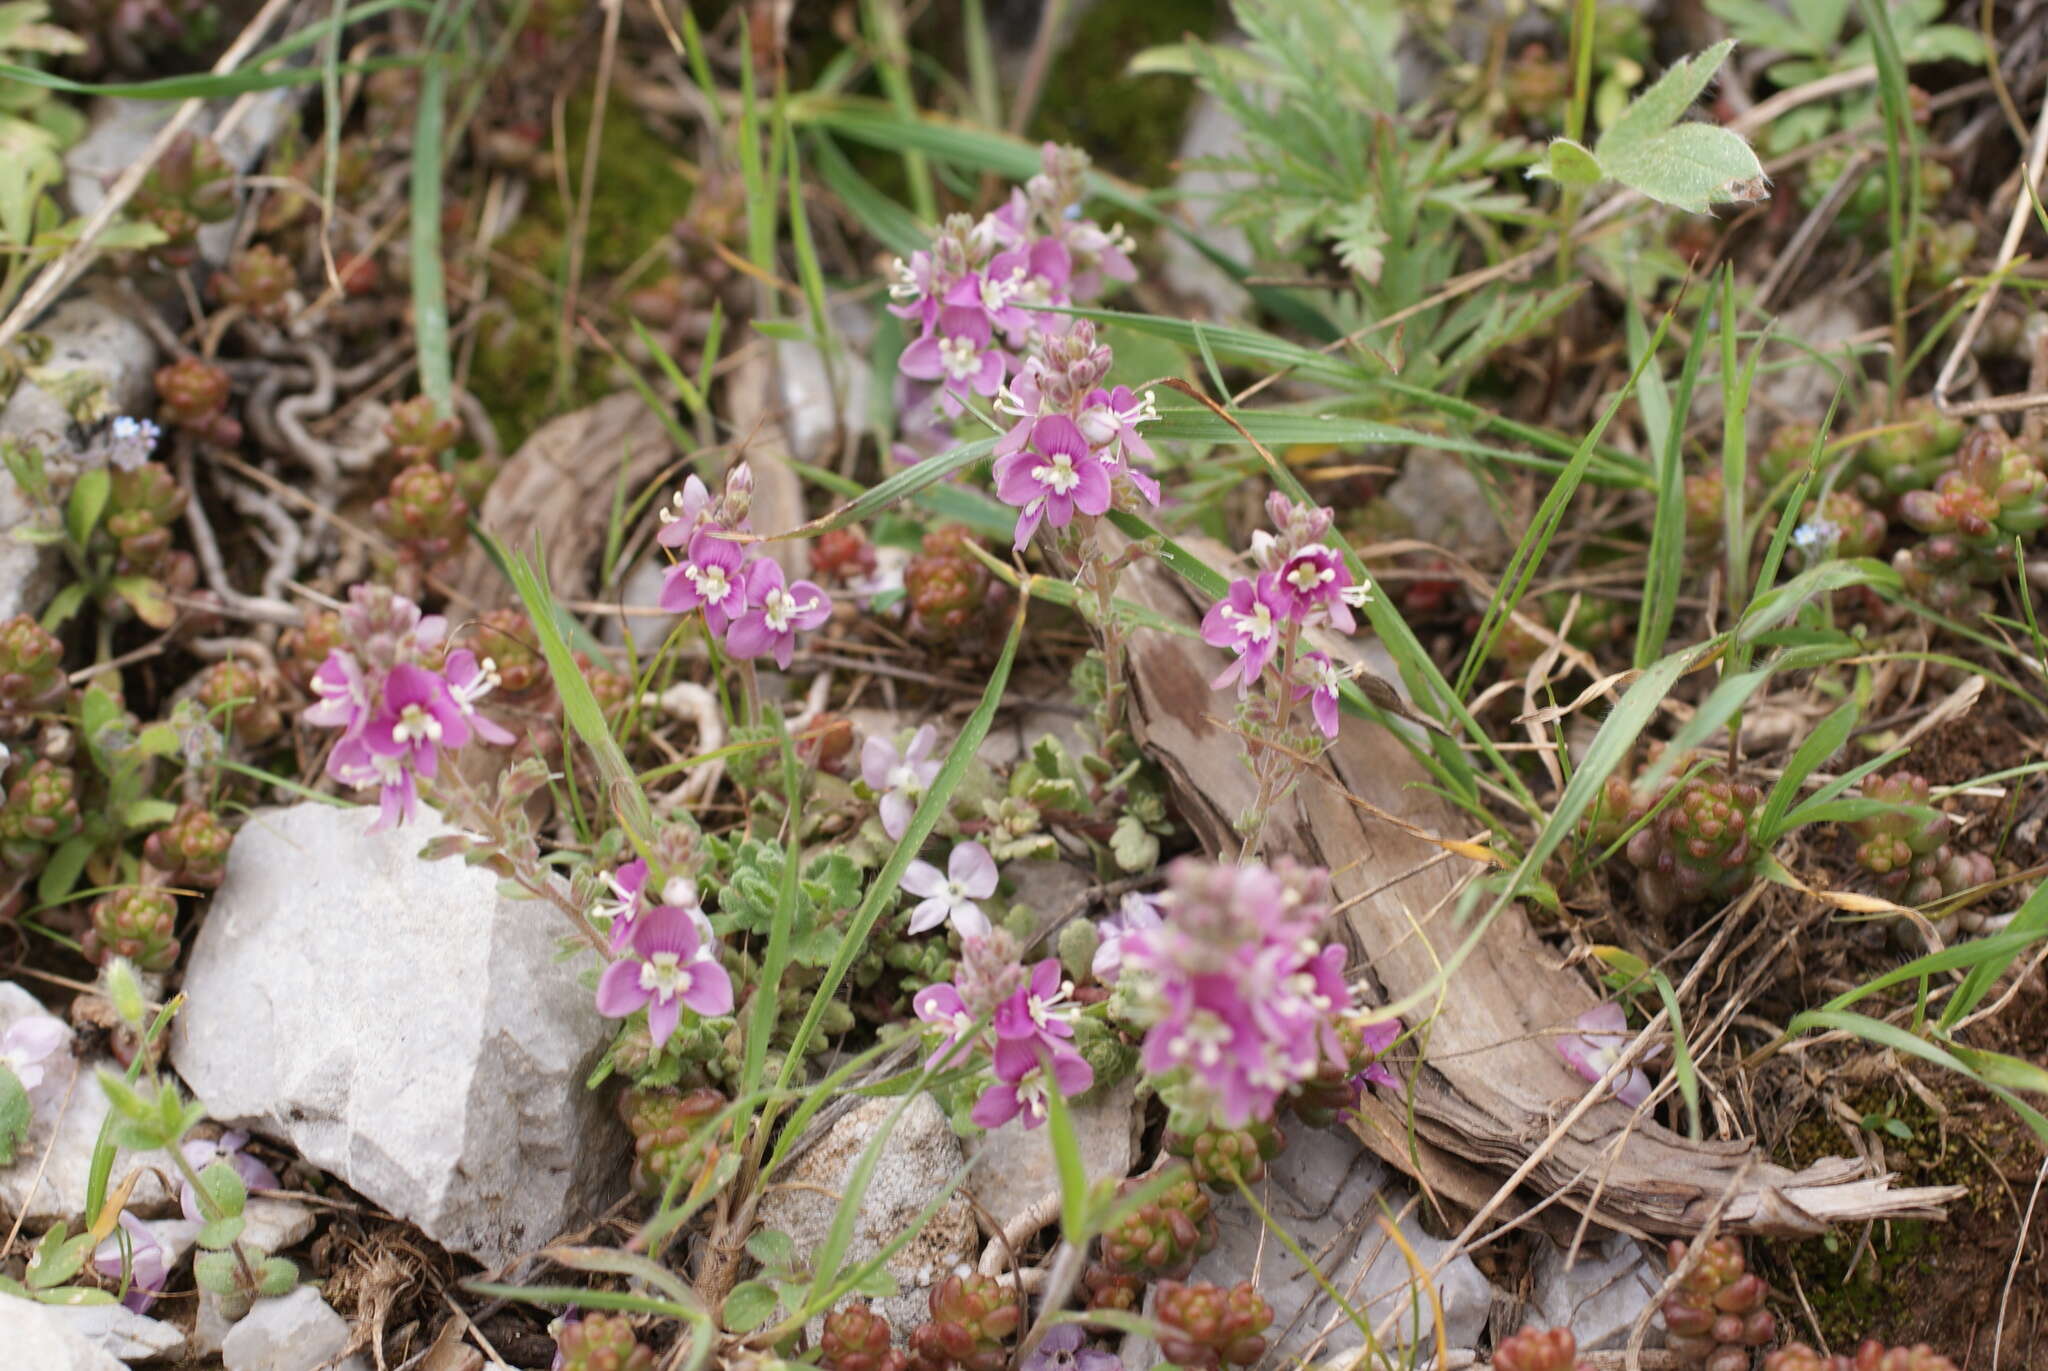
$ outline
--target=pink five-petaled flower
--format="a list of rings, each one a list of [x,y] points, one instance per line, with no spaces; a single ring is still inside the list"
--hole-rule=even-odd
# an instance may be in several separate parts
[[[708,1018],[730,1013],[735,1002],[730,976],[702,937],[700,926],[690,910],[672,906],[655,906],[635,920],[627,956],[611,964],[600,978],[595,1002],[601,1015],[621,1019],[644,1007],[648,1014],[649,1032],[657,1048],[666,1043],[677,1026],[684,1006]]]
[[[147,1310],[168,1281],[172,1264],[154,1229],[126,1210],[119,1213],[119,1225],[129,1238],[129,1287],[121,1302],[124,1307],[139,1315]],[[114,1234],[101,1242],[94,1251],[91,1263],[96,1271],[105,1278],[119,1280],[124,1263],[120,1237]]]
[[[693,474],[686,479],[683,489],[672,497],[670,505],[662,510],[659,517],[662,525],[656,540],[661,546],[673,548],[686,546],[704,523],[713,501],[710,491],[701,478]]]
[[[667,569],[659,600],[662,610],[678,614],[701,608],[712,634],[723,634],[732,620],[745,611],[748,602],[741,544],[721,535],[715,528],[701,528],[690,538],[686,557]]]
[[[1334,741],[1339,731],[1339,689],[1345,676],[1322,651],[1312,651],[1303,655],[1297,662],[1297,683],[1292,696],[1297,701],[1308,697],[1314,722],[1326,738]]]
[[[1585,1081],[1597,1083],[1617,1061],[1628,1039],[1627,1015],[1622,1005],[1607,1001],[1583,1013],[1575,1021],[1580,1034],[1561,1037],[1556,1044],[1559,1054]],[[1641,1104],[1650,1093],[1650,1080],[1640,1066],[1633,1066],[1613,1082],[1613,1094],[1619,1101],[1632,1107]]]
[[[998,1039],[993,1056],[996,1081],[983,1092],[969,1114],[975,1123],[986,1129],[998,1128],[1021,1115],[1026,1130],[1041,1126],[1049,1115],[1048,1085],[1056,1085],[1062,1095],[1069,1098],[1091,1087],[1094,1078],[1092,1067],[1077,1053],[1063,1047],[1049,1047],[1043,1039],[1035,1037],[1024,1039]]]
[[[229,1130],[216,1140],[187,1140],[179,1146],[182,1155],[195,1172],[202,1172],[216,1161],[226,1161],[248,1190],[282,1190],[282,1182],[275,1172],[262,1161],[244,1150],[251,1136],[244,1130]],[[194,1187],[187,1181],[181,1189],[180,1204],[184,1219],[195,1222],[204,1222],[205,1218]]]
[[[928,723],[917,730],[906,749],[900,751],[886,739],[870,735],[864,742],[862,753],[862,776],[867,786],[879,796],[879,814],[884,831],[892,838],[900,838],[907,828],[918,799],[939,773],[942,763],[931,756],[937,741],[936,729]]]
[[[469,649],[457,649],[448,653],[443,666],[442,675],[458,708],[477,736],[494,745],[507,746],[516,741],[514,734],[476,711],[475,702],[492,691],[500,680],[494,661],[490,659],[479,660]]]
[[[744,588],[748,609],[727,628],[724,646],[735,658],[749,659],[771,653],[779,667],[787,670],[793,657],[796,632],[817,628],[831,618],[831,605],[822,589],[808,580],[798,580],[785,586],[781,567],[769,558],[757,558],[746,566]]]
[[[1233,581],[1225,598],[1212,605],[1202,620],[1201,631],[1204,642],[1233,651],[1237,659],[1212,682],[1212,688],[1221,689],[1235,682],[1242,697],[1275,654],[1279,641],[1279,625],[1286,611],[1276,591],[1273,572],[1265,572],[1255,582],[1242,578]]]
[[[1109,509],[1112,491],[1109,471],[1073,420],[1059,413],[1035,420],[1025,447],[995,460],[996,491],[1002,500],[1020,510],[1013,544],[1021,550],[1043,520],[1060,529],[1069,524],[1076,512],[1097,517]]]
[[[649,873],[646,860],[637,858],[603,877],[614,897],[612,901],[598,906],[593,913],[605,920],[610,932],[610,950],[615,955],[623,951],[631,936],[634,922],[645,907],[644,890]]]
[[[398,759],[419,775],[432,778],[436,773],[440,749],[457,749],[468,743],[471,728],[464,710],[440,675],[408,662],[393,667],[385,679],[381,705],[366,725],[361,736],[372,754]]]
[[[941,1030],[941,1040],[924,1065],[927,1070],[966,1065],[972,1050],[962,1050],[959,1045],[967,1038],[974,1025],[974,1016],[969,1013],[956,987],[949,981],[926,986],[913,997],[912,1008],[920,1020]]]
[[[998,1006],[993,1017],[995,1030],[999,1041],[1037,1040],[1052,1048],[1062,1049],[1067,1046],[1062,1040],[1072,1038],[1075,1032],[1067,1017],[1074,1008],[1069,998],[1075,986],[1063,977],[1061,965],[1056,958],[1045,958],[1033,966],[1029,979]]]
[[[1119,385],[1110,390],[1098,389],[1091,392],[1077,422],[1086,439],[1099,450],[1114,443],[1126,475],[1152,505],[1159,504],[1160,492],[1156,481],[1136,467],[1137,462],[1152,463],[1155,455],[1137,430],[1139,424],[1158,420],[1159,416],[1152,391],[1138,397],[1127,386]]]
[[[1356,622],[1351,610],[1353,578],[1342,556],[1325,544],[1313,544],[1297,550],[1276,571],[1274,586],[1278,607],[1297,622],[1306,622],[1319,610],[1327,615],[1331,626],[1345,635],[1355,632]]]
[[[979,307],[948,305],[938,313],[938,331],[913,341],[902,352],[899,364],[904,374],[916,380],[942,383],[942,402],[949,412],[958,414],[963,397],[970,393],[986,398],[997,394],[1006,373],[1005,355],[992,345],[991,323]]]
[[[905,870],[900,882],[902,889],[922,898],[912,911],[907,931],[918,934],[950,921],[963,937],[986,937],[991,928],[977,901],[994,895],[999,880],[996,863],[986,848],[978,842],[966,841],[953,847],[944,873],[922,860],[912,860]]]

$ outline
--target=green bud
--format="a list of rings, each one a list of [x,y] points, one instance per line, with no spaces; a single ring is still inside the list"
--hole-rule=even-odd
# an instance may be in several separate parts
[[[117,956],[110,960],[105,969],[104,976],[106,995],[124,1024],[139,1032],[144,1027],[147,1005],[137,970],[129,957]]]
[[[1084,918],[1077,918],[1070,921],[1061,931],[1057,941],[1057,954],[1063,970],[1076,984],[1088,984],[1092,979],[1092,963],[1100,942],[1100,935],[1093,922]]]

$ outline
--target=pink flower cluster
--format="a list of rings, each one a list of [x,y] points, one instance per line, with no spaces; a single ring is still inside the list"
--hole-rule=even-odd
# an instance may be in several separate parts
[[[1135,245],[1119,225],[1107,230],[1078,214],[1088,160],[1084,153],[1047,143],[1042,150],[1042,169],[996,210],[977,219],[958,213],[947,220],[930,247],[894,264],[890,311],[918,325],[918,336],[904,350],[898,364],[905,376],[934,388],[933,401],[947,417],[960,414],[966,396],[994,397],[1040,331],[1056,325],[1059,317],[1043,311],[1094,298],[1107,278],[1128,282],[1136,275],[1128,255]]]
[[[677,552],[678,559],[667,571],[659,599],[661,609],[677,615],[701,610],[709,633],[735,658],[749,660],[771,654],[780,668],[790,667],[797,633],[818,628],[830,618],[832,608],[824,591],[809,579],[787,582],[780,566],[770,557],[749,555],[748,546],[731,535],[748,531],[752,477],[744,462],[733,468],[722,496],[714,500],[703,482],[693,474],[662,516],[664,525],[657,542]]]
[[[623,1018],[645,1008],[651,1040],[658,1049],[673,1035],[685,1007],[706,1018],[730,1014],[736,1001],[730,975],[719,960],[717,937],[700,904],[696,884],[685,876],[670,877],[655,891],[648,891],[649,867],[645,859],[636,859],[606,878],[616,900],[597,912],[610,922],[610,950],[615,958],[599,978],[595,1005],[605,1017]]]
[[[1276,662],[1294,701],[1308,699],[1316,725],[1326,738],[1336,738],[1339,726],[1339,688],[1345,676],[1323,651],[1295,652],[1302,628],[1323,627],[1348,636],[1358,627],[1353,611],[1370,601],[1371,583],[1355,580],[1343,556],[1324,541],[1335,516],[1330,509],[1297,505],[1278,492],[1268,497],[1267,510],[1279,532],[1254,534],[1251,554],[1259,570],[1256,578],[1238,578],[1206,613],[1200,629],[1205,642],[1234,652],[1234,660],[1212,683],[1217,690],[1235,684],[1241,699]]]
[[[1319,946],[1316,935],[1327,914],[1328,873],[1283,863],[1276,869],[1257,864],[1224,865],[1186,857],[1170,866],[1159,925],[1129,932],[1121,939],[1119,993],[1131,986],[1141,1015],[1150,1020],[1142,1048],[1141,1065],[1154,1077],[1178,1072],[1175,1107],[1206,1114],[1229,1128],[1270,1117],[1285,1091],[1317,1074],[1323,1063],[1348,1064],[1336,1024],[1353,1004],[1343,973],[1345,950],[1339,945]]]
[[[478,712],[475,704],[497,684],[496,665],[466,649],[446,650],[447,621],[439,615],[423,615],[417,604],[383,586],[357,585],[339,616],[346,647],[333,649],[311,681],[317,700],[303,715],[309,723],[343,730],[329,754],[325,770],[337,782],[360,789],[376,786],[380,791],[379,829],[409,821],[418,810],[418,780],[435,778],[442,753],[459,750],[474,737],[501,746],[514,742],[513,735]]]
[[[994,473],[998,498],[1019,509],[1014,546],[1021,548],[1043,522],[1064,529],[1077,513],[1096,518],[1116,503],[1158,505],[1160,487],[1137,463],[1152,461],[1152,452],[1137,426],[1159,418],[1151,392],[1138,397],[1127,386],[1102,387],[1112,362],[1110,348],[1097,342],[1092,321],[1073,318],[1062,331],[1042,331],[1014,384],[1005,389],[995,408],[1015,421],[995,446]]]
[[[986,1055],[994,1077],[971,1110],[971,1118],[982,1127],[994,1129],[1020,1117],[1026,1130],[1040,1127],[1049,1115],[1050,1086],[1069,1099],[1093,1084],[1093,1069],[1074,1048],[1072,1019],[1080,1007],[1070,999],[1074,984],[1064,977],[1057,958],[1042,959],[1027,972],[1015,962],[1015,946],[999,933],[989,938],[969,938],[963,945],[960,984],[941,982],[919,991],[912,1001],[917,1017],[940,1031],[942,1040],[926,1062],[928,1070],[962,1066],[972,1057]],[[975,1026],[986,1018],[989,1027],[978,1030]]]

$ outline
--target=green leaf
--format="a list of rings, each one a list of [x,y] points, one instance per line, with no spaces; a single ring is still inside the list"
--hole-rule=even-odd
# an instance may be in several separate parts
[[[53,598],[42,618],[42,625],[47,630],[54,631],[70,620],[83,606],[89,593],[86,583],[74,581],[65,585]]]
[[[747,1252],[765,1267],[788,1269],[794,1264],[796,1254],[793,1240],[786,1234],[778,1230],[764,1229],[752,1235],[745,1244]]]
[[[47,1290],[65,1283],[80,1272],[95,1243],[89,1231],[72,1236],[66,1223],[59,1221],[50,1228],[36,1246],[26,1266],[23,1278],[32,1290]]]
[[[149,1120],[153,1114],[153,1105],[131,1086],[128,1081],[108,1068],[101,1068],[98,1073],[99,1082],[113,1109],[124,1118],[138,1122]]]
[[[66,532],[72,543],[81,550],[86,547],[105,510],[111,494],[111,471],[105,467],[88,468],[79,475],[67,502],[65,514]]]
[[[199,1173],[199,1187],[203,1197],[199,1203],[203,1213],[225,1217],[241,1216],[245,1211],[248,1197],[246,1186],[231,1164],[223,1160],[216,1160]],[[205,1243],[202,1238],[202,1245],[211,1246],[224,1245]]]
[[[723,1308],[723,1322],[728,1331],[739,1333],[749,1332],[765,1323],[773,1314],[779,1302],[776,1292],[762,1281],[750,1280],[737,1285],[727,1296]]]
[[[94,849],[94,842],[86,834],[78,834],[60,844],[49,860],[38,881],[37,896],[42,905],[61,904],[72,892],[87,860]]]
[[[0,1168],[5,1168],[25,1141],[33,1116],[31,1104],[27,1093],[13,1069],[4,1062],[0,1062]]]
[[[289,1293],[299,1284],[299,1272],[294,1263],[287,1259],[279,1257],[269,1257],[261,1262],[257,1271],[257,1294],[262,1297],[277,1298]]]
[[[1712,80],[1734,47],[1734,40],[1724,40],[1703,51],[1675,62],[1656,83],[1643,92],[1604,133],[1600,141],[1600,162],[1607,166],[1609,150],[1620,153],[1669,129],[1687,112]]]
[[[1069,1243],[1084,1248],[1091,1235],[1087,1230],[1089,1198],[1086,1166],[1068,1105],[1049,1067],[1042,1070],[1046,1092],[1048,1138],[1054,1155],[1061,1200],[1062,1237]]]
[[[220,1295],[232,1295],[236,1290],[238,1267],[234,1254],[226,1251],[203,1251],[195,1255],[193,1265],[195,1280],[201,1288]]]
[[[1705,213],[1713,202],[1758,200],[1767,197],[1765,173],[1755,152],[1739,134],[1718,125],[1696,122],[1679,124],[1661,133],[1612,151],[1603,139],[1599,153],[1600,166],[1611,178],[1655,200],[1694,213]]]
[[[109,584],[114,593],[127,603],[140,620],[151,628],[161,630],[170,628],[176,622],[177,612],[160,583],[151,577],[139,575],[123,575],[114,577]]]
[[[212,1251],[223,1251],[231,1248],[241,1236],[246,1226],[246,1218],[236,1215],[204,1223],[195,1238],[199,1247]]]
[[[1571,139],[1557,138],[1548,146],[1544,161],[1531,168],[1528,175],[1533,178],[1554,179],[1567,188],[1582,189],[1597,184],[1603,177],[1602,165],[1588,149]]]

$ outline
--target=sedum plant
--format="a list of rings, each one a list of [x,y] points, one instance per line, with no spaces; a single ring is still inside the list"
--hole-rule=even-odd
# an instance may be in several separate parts
[[[1764,1371],[1958,1371],[1956,1363],[1924,1344],[1909,1347],[1887,1346],[1873,1339],[1863,1342],[1853,1356],[1841,1354],[1826,1356],[1801,1343],[1794,1343],[1768,1354],[1764,1361]]]
[[[1492,1361],[1494,1371],[1590,1371],[1590,1363],[1578,1359],[1576,1340],[1568,1329],[1558,1328],[1545,1330],[1530,1327],[1506,1338],[1495,1348]]]
[[[1752,1350],[1770,1343],[1775,1333],[1775,1319],[1766,1307],[1770,1287],[1759,1277],[1748,1271],[1739,1240],[1723,1236],[1707,1244],[1676,1290],[1663,1301],[1662,1311],[1671,1352],[1703,1371],[1748,1371]],[[1675,1268],[1687,1258],[1686,1243],[1673,1239],[1666,1253]]]

